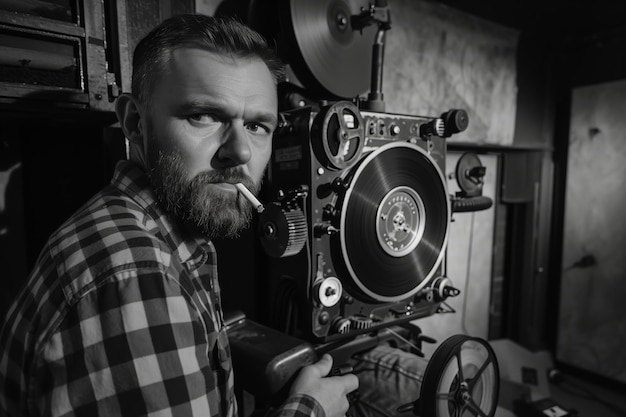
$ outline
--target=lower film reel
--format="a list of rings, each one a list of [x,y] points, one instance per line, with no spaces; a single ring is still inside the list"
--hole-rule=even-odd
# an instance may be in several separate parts
[[[461,335],[456,335],[447,339],[437,348],[429,362],[425,371],[421,389],[420,397],[413,405],[413,414],[424,417],[461,417],[470,416],[493,417],[497,407],[499,391],[499,369],[495,353],[489,344],[483,339]]]
[[[426,152],[416,145],[404,142],[393,142],[380,147],[366,156],[348,175],[349,186],[341,200],[341,214],[338,237],[333,237],[335,264],[343,264],[356,288],[364,300],[378,302],[393,302],[407,299],[425,286],[435,273],[443,258],[448,236],[450,217],[450,203],[444,176],[438,166]]]

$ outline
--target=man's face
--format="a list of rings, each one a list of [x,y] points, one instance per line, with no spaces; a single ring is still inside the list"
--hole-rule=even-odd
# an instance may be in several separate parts
[[[256,195],[271,153],[271,138],[277,124],[277,97],[276,88],[270,71],[261,59],[244,59],[227,57],[196,48],[182,48],[174,51],[165,74],[157,84],[150,99],[147,124],[149,172],[158,198],[168,211],[196,225],[209,238],[236,236],[250,221],[252,210],[250,203],[239,193],[233,184],[241,182]]]

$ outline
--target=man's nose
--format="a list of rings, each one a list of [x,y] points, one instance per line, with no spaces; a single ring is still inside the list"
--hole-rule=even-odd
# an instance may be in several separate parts
[[[219,164],[214,168],[224,168],[236,166],[244,164],[248,162],[252,155],[247,132],[244,126],[233,125],[225,134],[222,145],[220,147],[217,152],[215,164]]]

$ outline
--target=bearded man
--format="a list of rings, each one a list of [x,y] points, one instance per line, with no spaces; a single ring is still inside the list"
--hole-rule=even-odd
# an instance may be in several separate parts
[[[0,416],[237,416],[231,360],[221,306],[213,237],[235,236],[250,220],[253,207],[235,184],[242,184],[253,193],[257,192],[271,153],[272,135],[277,126],[277,82],[283,68],[261,36],[239,23],[195,14],[167,19],[144,38],[134,51],[132,93],[117,98],[116,113],[129,145],[129,159],[118,163],[111,183],[85,204],[50,237],[23,289],[10,310],[0,336]],[[344,416],[349,406],[346,395],[359,387],[356,375],[328,376],[333,360],[327,355],[300,372],[284,405],[276,411],[281,415]]]

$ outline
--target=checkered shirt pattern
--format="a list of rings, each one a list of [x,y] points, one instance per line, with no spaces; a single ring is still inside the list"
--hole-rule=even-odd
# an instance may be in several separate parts
[[[22,291],[11,308],[0,333],[0,416],[235,416],[237,412],[229,345],[222,314],[214,245],[209,240],[190,235],[158,207],[145,174],[130,161],[120,161],[111,184],[90,200],[50,237]],[[301,395],[291,397],[276,413],[282,416],[324,416],[324,412],[313,398]]]

